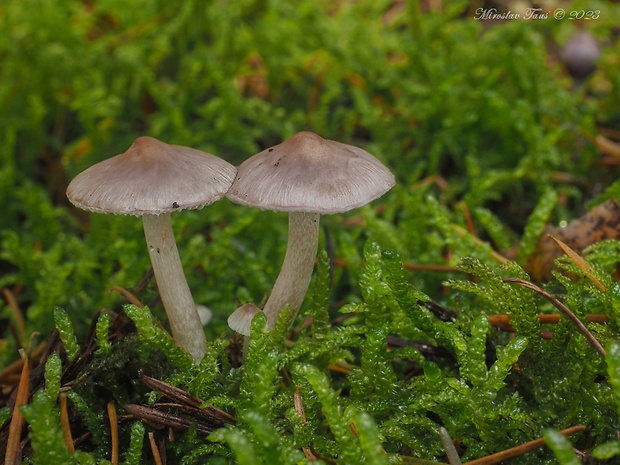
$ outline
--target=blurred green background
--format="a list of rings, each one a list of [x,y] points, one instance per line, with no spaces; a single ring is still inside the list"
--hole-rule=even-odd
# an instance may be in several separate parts
[[[325,217],[321,243],[335,263],[332,288],[334,307],[358,299],[357,274],[362,246],[368,237],[399,253],[407,263],[453,265],[467,252],[465,245],[451,242],[436,224],[437,211],[426,200],[433,195],[451,222],[465,226],[471,211],[480,237],[499,251],[514,246],[541,194],[550,188],[559,194],[552,221],[574,219],[615,181],[617,160],[597,148],[593,140],[602,133],[612,142],[620,123],[619,3],[543,1],[543,11],[589,12],[584,19],[495,20],[478,18],[477,9],[524,12],[529,2],[358,0],[215,0],[211,1],[111,0],[6,0],[0,3],[0,206],[0,288],[5,290],[0,314],[4,323],[15,322],[15,304],[11,309],[6,291],[13,295],[30,331],[52,329],[51,308],[61,306],[84,328],[100,307],[117,309],[126,299],[110,290],[115,285],[134,291],[144,303],[154,303],[153,281],[144,281],[150,267],[138,218],[86,214],[69,205],[64,194],[68,181],[88,166],[123,151],[141,134],[205,150],[235,163],[302,130],[363,147],[381,159],[396,174],[399,185],[372,206],[344,215]],[[210,338],[226,332],[225,318],[240,302],[261,302],[276,277],[286,245],[286,216],[238,207],[225,200],[200,211],[181,212],[173,217],[182,260],[197,302],[212,308],[215,322],[207,328]],[[581,83],[571,77],[561,59],[561,49],[577,30],[587,30],[601,47],[596,70]],[[411,274],[412,283],[439,300],[448,273],[421,271]],[[480,256],[489,261],[489,246],[481,247]],[[3,354],[13,358],[13,348]]]

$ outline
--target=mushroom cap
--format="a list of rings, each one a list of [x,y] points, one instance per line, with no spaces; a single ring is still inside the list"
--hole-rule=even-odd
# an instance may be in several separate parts
[[[95,212],[141,216],[145,214],[157,215],[180,210],[201,208],[223,197],[229,188],[236,174],[236,168],[227,162],[215,156],[196,149],[164,143],[151,137],[144,136],[136,139],[126,152],[95,164],[78,175],[71,181],[67,189],[67,197],[76,207]]]
[[[262,151],[248,159],[239,166],[236,178],[226,197],[234,202],[267,210],[297,212],[313,212],[323,214],[340,213],[362,206],[381,196],[395,185],[394,175],[374,156],[360,148],[339,142],[325,139],[311,132],[303,131],[280,144]]]
[[[601,50],[594,36],[587,30],[578,30],[568,40],[561,51],[560,57],[569,72],[574,78],[583,79],[595,71],[597,62],[601,55]]]
[[[227,321],[230,328],[236,332],[246,336],[250,335],[251,322],[255,315],[261,312],[261,309],[252,303],[248,303],[241,306],[230,315]]]

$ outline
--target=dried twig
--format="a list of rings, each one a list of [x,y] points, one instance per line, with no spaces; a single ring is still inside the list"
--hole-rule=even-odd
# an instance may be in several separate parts
[[[153,432],[149,432],[148,435],[149,440],[155,464],[156,465],[163,465],[162,458],[159,449],[158,445],[156,444]]]
[[[202,407],[203,401],[188,392],[157,379],[141,374],[141,380],[146,386],[158,392],[173,402],[160,402],[148,407],[136,404],[127,404],[123,407],[131,415],[140,419],[153,428],[158,429],[170,428],[186,432],[194,423],[198,433],[205,435],[209,434],[226,423],[235,423],[235,418],[215,406]]]
[[[179,404],[155,404],[151,407],[134,404],[125,404],[124,407],[127,412],[143,421],[153,428],[158,429],[163,429],[168,427],[185,432],[194,424],[196,425],[196,431],[201,434],[208,435],[213,432],[217,427],[197,421],[171,412],[174,410],[179,410],[184,407]]]
[[[294,394],[294,407],[297,412],[300,416],[304,424],[306,424],[307,420],[305,415],[305,411],[302,398],[300,393],[302,386],[299,386],[296,390]],[[318,461],[318,458],[314,454],[310,448],[303,446],[302,450],[305,456],[308,461]]]
[[[235,418],[222,410],[214,406],[202,407],[203,401],[189,393],[179,388],[152,377],[142,374],[140,376],[143,383],[148,387],[160,393],[166,397],[181,405],[181,407],[189,407],[191,412],[196,416],[201,417],[210,422],[219,426],[225,423],[235,423]]]
[[[17,463],[21,463],[21,453],[20,442],[24,423],[24,419],[19,406],[27,404],[30,390],[30,368],[28,359],[24,349],[19,349],[20,356],[23,361],[23,367],[15,403],[13,410],[6,447],[5,460],[5,465],[13,465]]]
[[[108,402],[107,407],[107,411],[109,419],[110,426],[111,440],[111,463],[114,465],[118,465],[119,455],[119,444],[118,425],[118,421],[116,409],[113,402]]]
[[[443,272],[462,273],[462,271],[454,267],[448,265],[428,264],[422,264],[406,262],[402,264],[405,269],[414,270],[428,271],[439,272]]]
[[[499,315],[491,315],[487,316],[490,323],[495,326],[500,326],[509,325],[510,321],[510,316],[503,314]],[[562,315],[556,314],[539,314],[538,317],[541,324],[555,324],[559,323],[560,317]],[[588,314],[587,317],[587,321],[591,323],[598,323],[603,324],[608,322],[608,318],[606,315],[596,314]]]
[[[17,303],[17,301],[13,293],[9,289],[5,288],[2,289],[2,293],[14,317],[19,333],[20,337],[24,337],[26,333],[25,323],[22,312]]]
[[[116,291],[123,295],[130,303],[140,308],[144,308],[144,304],[136,297],[129,291],[127,289],[117,286],[115,286],[111,288],[112,291]]]
[[[510,317],[507,315],[491,315],[487,317],[491,324],[503,331],[510,332],[515,332],[514,328],[510,324]],[[559,314],[539,314],[538,317],[541,324],[555,324],[559,323],[561,315]],[[587,315],[587,321],[591,323],[596,323],[603,324],[608,322],[608,318],[606,315],[596,314]],[[553,332],[541,331],[541,338],[546,339],[553,339]]]
[[[70,427],[67,405],[67,396],[65,392],[61,392],[59,396],[61,428],[65,442],[70,452],[75,452],[74,443]]]
[[[566,316],[570,319],[570,320],[604,359],[606,355],[604,348],[575,314],[557,298],[534,284],[519,278],[510,278],[503,281],[518,284],[535,291],[547,299]]]
[[[596,276],[596,272],[592,266],[582,257],[570,247],[562,241],[552,235],[548,235],[577,266],[584,272],[586,276],[601,292],[605,293],[606,289],[604,285],[600,282]]]
[[[542,446],[545,444],[544,438],[540,438],[503,451],[465,463],[464,465],[494,465],[504,461],[524,454]],[[586,426],[576,426],[560,431],[560,433],[566,437],[585,430]]]
[[[13,380],[17,381],[20,377],[20,373],[22,372],[25,361],[24,359],[20,358],[6,367],[5,369],[0,372],[0,384],[12,384]],[[46,347],[46,342],[41,342],[34,351],[30,354],[30,360],[35,361],[39,358],[44,351]]]

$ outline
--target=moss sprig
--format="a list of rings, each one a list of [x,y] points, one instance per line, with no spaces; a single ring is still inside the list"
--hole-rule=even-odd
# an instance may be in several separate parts
[[[74,332],[72,323],[64,309],[59,307],[55,307],[53,312],[56,329],[63,344],[69,360],[73,361],[79,356],[81,349],[77,341],[77,338]]]
[[[194,364],[190,354],[175,344],[174,340],[163,329],[154,319],[148,307],[140,308],[131,304],[124,306],[125,313],[136,325],[141,340],[145,342],[147,346],[150,346],[158,349],[165,353],[169,359],[181,369],[189,370]]]

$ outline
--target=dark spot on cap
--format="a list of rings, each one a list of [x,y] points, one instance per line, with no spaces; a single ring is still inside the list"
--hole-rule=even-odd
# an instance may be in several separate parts
[[[173,201],[172,208],[179,208],[179,204],[175,201],[174,203]]]
[[[268,151],[268,152],[272,152],[273,150],[273,148],[269,148]]]

